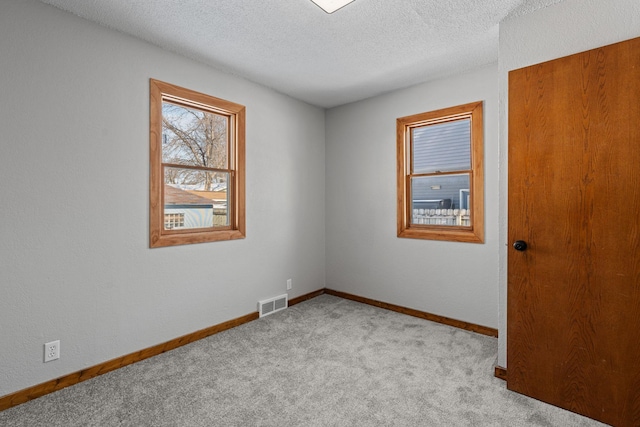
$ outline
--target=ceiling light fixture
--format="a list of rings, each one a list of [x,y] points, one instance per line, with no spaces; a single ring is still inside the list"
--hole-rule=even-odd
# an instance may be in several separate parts
[[[326,12],[330,14],[352,2],[356,0],[310,0],[314,3],[321,8]]]

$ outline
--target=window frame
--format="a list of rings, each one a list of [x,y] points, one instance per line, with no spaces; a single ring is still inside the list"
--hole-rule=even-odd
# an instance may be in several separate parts
[[[239,239],[246,238],[245,221],[245,134],[246,108],[242,105],[150,78],[150,184],[149,199],[150,229],[149,242],[150,248]],[[228,205],[229,225],[225,227],[178,229],[167,230],[164,226],[164,164],[162,160],[162,106],[164,101],[228,117],[229,133],[228,150],[230,175],[228,186]]]
[[[397,132],[397,237],[408,238],[476,243],[484,243],[484,185],[483,112],[483,101],[466,104],[398,118],[396,122]],[[468,118],[471,122],[471,134],[470,138],[471,150],[471,169],[469,173],[471,194],[470,198],[471,214],[471,226],[452,226],[417,224],[412,224],[412,199],[411,194],[412,164],[411,137],[411,129]],[[431,176],[444,176],[453,172],[436,173]]]

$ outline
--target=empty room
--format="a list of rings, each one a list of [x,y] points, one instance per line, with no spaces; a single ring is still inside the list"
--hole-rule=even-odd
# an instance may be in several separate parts
[[[0,13],[0,426],[640,426],[640,409],[640,72],[640,3],[636,0],[232,0],[1,0]]]

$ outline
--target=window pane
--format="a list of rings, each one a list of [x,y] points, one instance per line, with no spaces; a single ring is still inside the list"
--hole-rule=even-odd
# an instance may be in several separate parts
[[[178,229],[222,227],[229,225],[229,194],[228,189],[229,173],[167,167],[165,169],[164,203],[165,229]]]
[[[162,162],[167,163],[223,169],[228,169],[228,117],[192,108],[185,107],[166,102],[162,102]]]
[[[470,139],[470,127],[471,121],[466,119],[449,122],[423,126],[412,129],[413,173],[426,173],[468,170],[471,170]]]
[[[421,177],[415,177],[411,179],[412,206],[412,224],[442,225],[453,226],[470,226],[470,181],[469,174],[456,174],[452,175]]]

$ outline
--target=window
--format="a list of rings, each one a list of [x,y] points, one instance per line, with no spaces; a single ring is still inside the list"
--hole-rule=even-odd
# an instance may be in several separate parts
[[[152,79],[150,83],[150,247],[157,247],[245,238],[245,187],[244,180],[245,110],[244,106]]]
[[[484,239],[483,128],[482,102],[468,104],[405,117],[397,119],[397,179],[398,203],[397,223],[398,237],[482,243]]]

